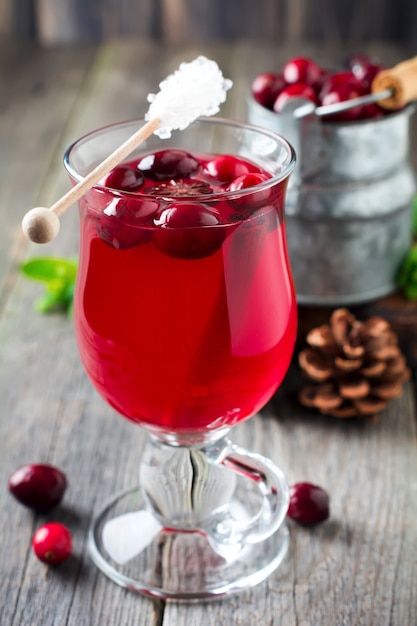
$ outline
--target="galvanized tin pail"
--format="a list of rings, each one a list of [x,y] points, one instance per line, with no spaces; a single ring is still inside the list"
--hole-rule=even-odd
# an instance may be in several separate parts
[[[300,101],[282,114],[277,114],[261,106],[250,95],[248,106],[248,119],[250,123],[274,130],[291,142],[297,154],[298,163],[289,186],[286,209],[288,246],[299,303],[323,305],[357,304],[381,297],[395,291],[398,270],[411,243],[412,200],[416,190],[416,179],[409,162],[409,124],[414,105],[378,119],[344,123],[326,122],[313,113],[297,117]]]

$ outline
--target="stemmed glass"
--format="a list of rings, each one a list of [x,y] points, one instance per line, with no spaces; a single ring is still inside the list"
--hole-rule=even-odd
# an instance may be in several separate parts
[[[138,484],[107,502],[93,520],[89,535],[89,547],[93,560],[105,574],[120,585],[153,597],[183,600],[208,598],[251,586],[265,579],[281,562],[289,545],[285,521],[289,495],[284,475],[270,460],[233,444],[227,435],[233,426],[257,413],[276,391],[289,366],[296,335],[296,302],[285,242],[284,203],[287,183],[296,159],[289,143],[272,132],[219,118],[202,118],[169,139],[151,138],[130,158],[172,147],[198,155],[234,155],[251,161],[268,174],[268,179],[254,187],[237,190],[223,189],[210,194],[203,188],[175,197],[175,203],[199,203],[212,213],[228,210],[229,217],[218,223],[173,229],[160,224],[156,217],[173,199],[162,187],[157,194],[120,191],[103,184],[94,186],[80,201],[80,254],[74,312],[76,337],[83,365],[94,387],[117,412],[136,423],[148,433],[140,464]],[[139,127],[139,121],[114,124],[78,139],[66,152],[65,165],[73,184],[80,180]]]

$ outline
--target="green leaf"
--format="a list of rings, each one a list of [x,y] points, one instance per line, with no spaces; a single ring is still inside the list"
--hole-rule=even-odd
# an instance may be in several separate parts
[[[412,223],[412,232],[415,237],[417,237],[417,194],[414,198],[413,206]]]
[[[66,259],[54,257],[40,257],[36,258],[32,258],[21,265],[22,272],[29,278],[47,283],[64,282],[66,283],[75,281],[77,269],[77,262],[71,259]]]
[[[27,261],[20,266],[23,274],[29,279],[42,282],[45,287],[45,293],[35,301],[34,306],[35,310],[40,313],[45,313],[57,310],[63,310],[72,315],[73,298],[77,271],[78,262],[76,256],[68,259],[56,257],[35,257]]]
[[[405,288],[404,293],[405,297],[409,300],[417,300],[417,284],[415,285],[410,285]]]
[[[65,308],[64,305],[66,305],[66,301],[64,302],[58,297],[54,294],[50,293],[46,293],[35,301],[34,306],[35,310],[40,313],[45,313],[60,309]]]
[[[401,266],[397,279],[398,286],[402,289],[406,299],[413,300],[417,299],[417,244],[415,244],[408,252]]]

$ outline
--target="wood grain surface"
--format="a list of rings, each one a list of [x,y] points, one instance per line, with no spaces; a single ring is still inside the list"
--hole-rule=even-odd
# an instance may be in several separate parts
[[[252,38],[281,45],[295,42],[316,41],[348,42],[355,41],[365,44],[372,39],[416,46],[417,40],[417,4],[411,0],[355,0],[335,2],[328,0],[209,0],[113,0],[0,0],[0,34],[25,39],[37,40],[47,44],[77,41],[102,41],[111,38],[129,35],[150,37],[164,42],[181,43],[217,40],[233,41],[244,38]]]
[[[301,407],[295,399],[301,376],[294,365],[281,389],[260,414],[235,429],[234,441],[271,458],[284,470],[290,483],[302,480],[314,481],[330,491],[331,519],[312,529],[290,524],[291,548],[283,564],[266,582],[247,592],[208,603],[183,604],[156,602],[119,588],[96,569],[86,552],[86,533],[93,514],[111,494],[135,484],[144,437],[141,429],[116,415],[93,391],[79,361],[71,321],[62,314],[39,316],[31,308],[42,287],[21,277],[18,264],[30,255],[74,255],[78,249],[78,221],[75,207],[63,215],[61,233],[55,241],[41,248],[22,239],[19,221],[31,206],[52,204],[69,186],[62,168],[63,149],[80,134],[104,124],[144,114],[147,94],[182,61],[203,54],[215,59],[235,84],[221,113],[245,120],[247,91],[254,74],[281,63],[295,52],[312,55],[320,62],[334,65],[356,46],[332,45],[281,46],[262,41],[255,47],[249,42],[162,46],[147,39],[109,41],[102,45],[45,49],[13,45],[0,47],[0,205],[0,462],[2,485],[0,490],[1,544],[0,575],[0,626],[271,626],[414,626],[417,622],[417,523],[416,380],[408,382],[401,397],[393,401],[377,420],[339,421],[321,417]],[[36,516],[16,503],[6,490],[9,473],[26,462],[49,462],[61,467],[68,475],[69,487],[62,505],[47,515]],[[47,569],[32,554],[29,543],[35,528],[45,521],[61,521],[70,527],[74,537],[74,555],[60,567]],[[389,65],[412,55],[411,48],[368,44],[369,51],[377,53]],[[301,328],[311,326],[326,314],[325,310],[300,310]],[[412,309],[403,335],[404,345],[413,341],[417,332]],[[366,311],[399,311],[403,303],[373,303]],[[416,126],[413,122],[413,163],[417,165]]]

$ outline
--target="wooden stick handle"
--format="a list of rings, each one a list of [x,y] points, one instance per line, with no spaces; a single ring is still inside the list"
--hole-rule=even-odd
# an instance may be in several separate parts
[[[69,207],[77,201],[95,184],[115,167],[154,132],[160,126],[160,119],[156,118],[149,121],[130,137],[63,196],[48,209],[44,207],[37,207],[28,212],[24,217],[22,223],[23,231],[30,240],[36,243],[46,243],[52,240],[59,231],[59,221],[58,216],[62,215]]]
[[[375,93],[388,89],[392,90],[392,96],[386,99],[379,101],[378,104],[383,107],[389,109],[401,108],[417,98],[417,56],[408,60],[402,62],[390,69],[379,72],[372,82],[372,92]]]
[[[82,197],[92,186],[98,182],[124,159],[139,145],[148,138],[157,129],[160,124],[160,119],[154,119],[149,121],[121,145],[78,183],[49,208],[57,215],[62,215],[68,208]]]

